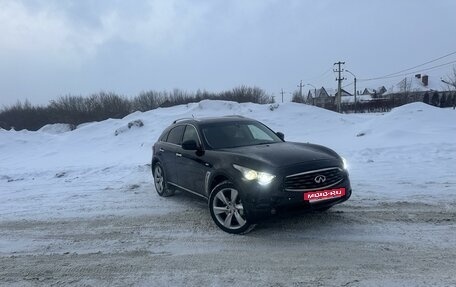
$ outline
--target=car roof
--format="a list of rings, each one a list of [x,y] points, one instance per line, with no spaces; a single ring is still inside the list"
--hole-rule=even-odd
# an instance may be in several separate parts
[[[183,123],[206,124],[216,123],[231,122],[254,121],[253,119],[252,119],[237,115],[229,115],[231,116],[213,117],[189,118],[185,118],[177,119],[172,124]]]

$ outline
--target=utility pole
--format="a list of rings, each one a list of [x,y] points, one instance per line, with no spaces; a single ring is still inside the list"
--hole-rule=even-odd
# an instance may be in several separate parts
[[[357,91],[356,87],[357,79],[358,78],[354,77],[354,93],[355,109],[355,114],[357,111]]]
[[[350,71],[347,68],[345,71],[351,74],[354,78],[354,100],[355,106],[354,104],[355,114],[357,111],[357,91],[356,87],[357,79],[355,75]]]
[[[299,85],[297,87],[301,88],[300,89],[300,99],[302,100],[303,99],[302,94],[302,88],[305,86],[302,84],[302,80],[301,80]]]
[[[338,61],[340,62],[334,63],[334,65],[338,65],[338,68],[334,70],[334,72],[338,72],[338,76],[336,79],[337,82],[338,80],[338,90],[336,99],[337,105],[337,110],[340,114],[341,110],[341,99],[342,81],[346,78],[342,78],[341,76],[341,72],[343,72],[343,69],[341,69],[341,65],[345,64],[345,62],[344,62]]]
[[[284,93],[283,89],[282,87],[281,92],[282,104],[284,101],[284,95],[285,91]]]

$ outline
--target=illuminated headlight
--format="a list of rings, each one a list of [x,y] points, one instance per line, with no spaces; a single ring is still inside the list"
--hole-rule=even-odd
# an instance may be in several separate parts
[[[345,170],[348,170],[349,166],[347,160],[346,159],[342,157],[343,167]]]
[[[261,185],[266,185],[270,183],[275,177],[275,176],[265,172],[261,172],[251,169],[234,164],[233,163],[233,167],[238,170],[242,173],[244,178],[250,181],[255,180]]]

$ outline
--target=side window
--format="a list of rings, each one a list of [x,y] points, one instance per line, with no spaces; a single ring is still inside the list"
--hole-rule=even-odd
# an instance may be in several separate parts
[[[171,130],[168,135],[167,142],[175,144],[180,145],[182,141],[182,137],[185,126],[178,126],[172,129]]]
[[[185,131],[184,133],[182,142],[183,142],[190,140],[194,140],[198,145],[199,141],[199,140],[197,132],[194,127],[190,125],[186,125]]]
[[[162,142],[166,141],[167,137],[168,137],[169,131],[167,132],[162,134],[160,138],[159,137],[159,141],[163,141]]]

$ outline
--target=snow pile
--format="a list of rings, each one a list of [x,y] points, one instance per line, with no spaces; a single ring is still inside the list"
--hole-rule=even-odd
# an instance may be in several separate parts
[[[72,125],[68,124],[64,124],[58,123],[60,124],[49,124],[44,126],[37,131],[48,133],[51,134],[58,134],[70,131],[74,129]]]
[[[272,108],[268,105],[207,100],[197,103],[134,113],[122,119],[110,119],[78,126],[75,130],[62,132],[56,125],[48,126],[36,132],[0,130],[0,216],[12,218],[58,216],[68,217],[107,214],[153,212],[165,212],[174,206],[168,200],[164,206],[159,198],[155,196],[149,166],[152,154],[152,146],[163,130],[177,118],[222,116],[236,114],[260,120],[274,130],[283,132],[287,141],[309,142],[326,145],[348,159],[354,193],[352,199],[367,204],[388,200],[444,201],[456,197],[456,180],[454,176],[456,157],[456,111],[449,109],[441,109],[420,103],[405,105],[385,114],[340,114],[312,106],[294,103],[277,104]],[[115,131],[129,132],[115,137]]]
[[[395,146],[400,144],[439,143],[448,143],[455,142],[456,129],[455,120],[455,111],[448,109],[441,109],[422,103],[412,103],[394,109],[389,113],[366,122],[360,126],[362,127],[357,134],[364,134],[367,136],[362,140],[367,140],[362,144],[366,145],[368,141],[370,146]],[[369,141],[365,138],[371,138]]]
[[[145,125],[141,122],[143,121],[139,119],[130,122],[125,126],[119,127],[121,128],[116,129],[115,134],[114,132],[115,136],[116,136],[123,133],[127,132],[129,129],[134,128],[139,128]]]

